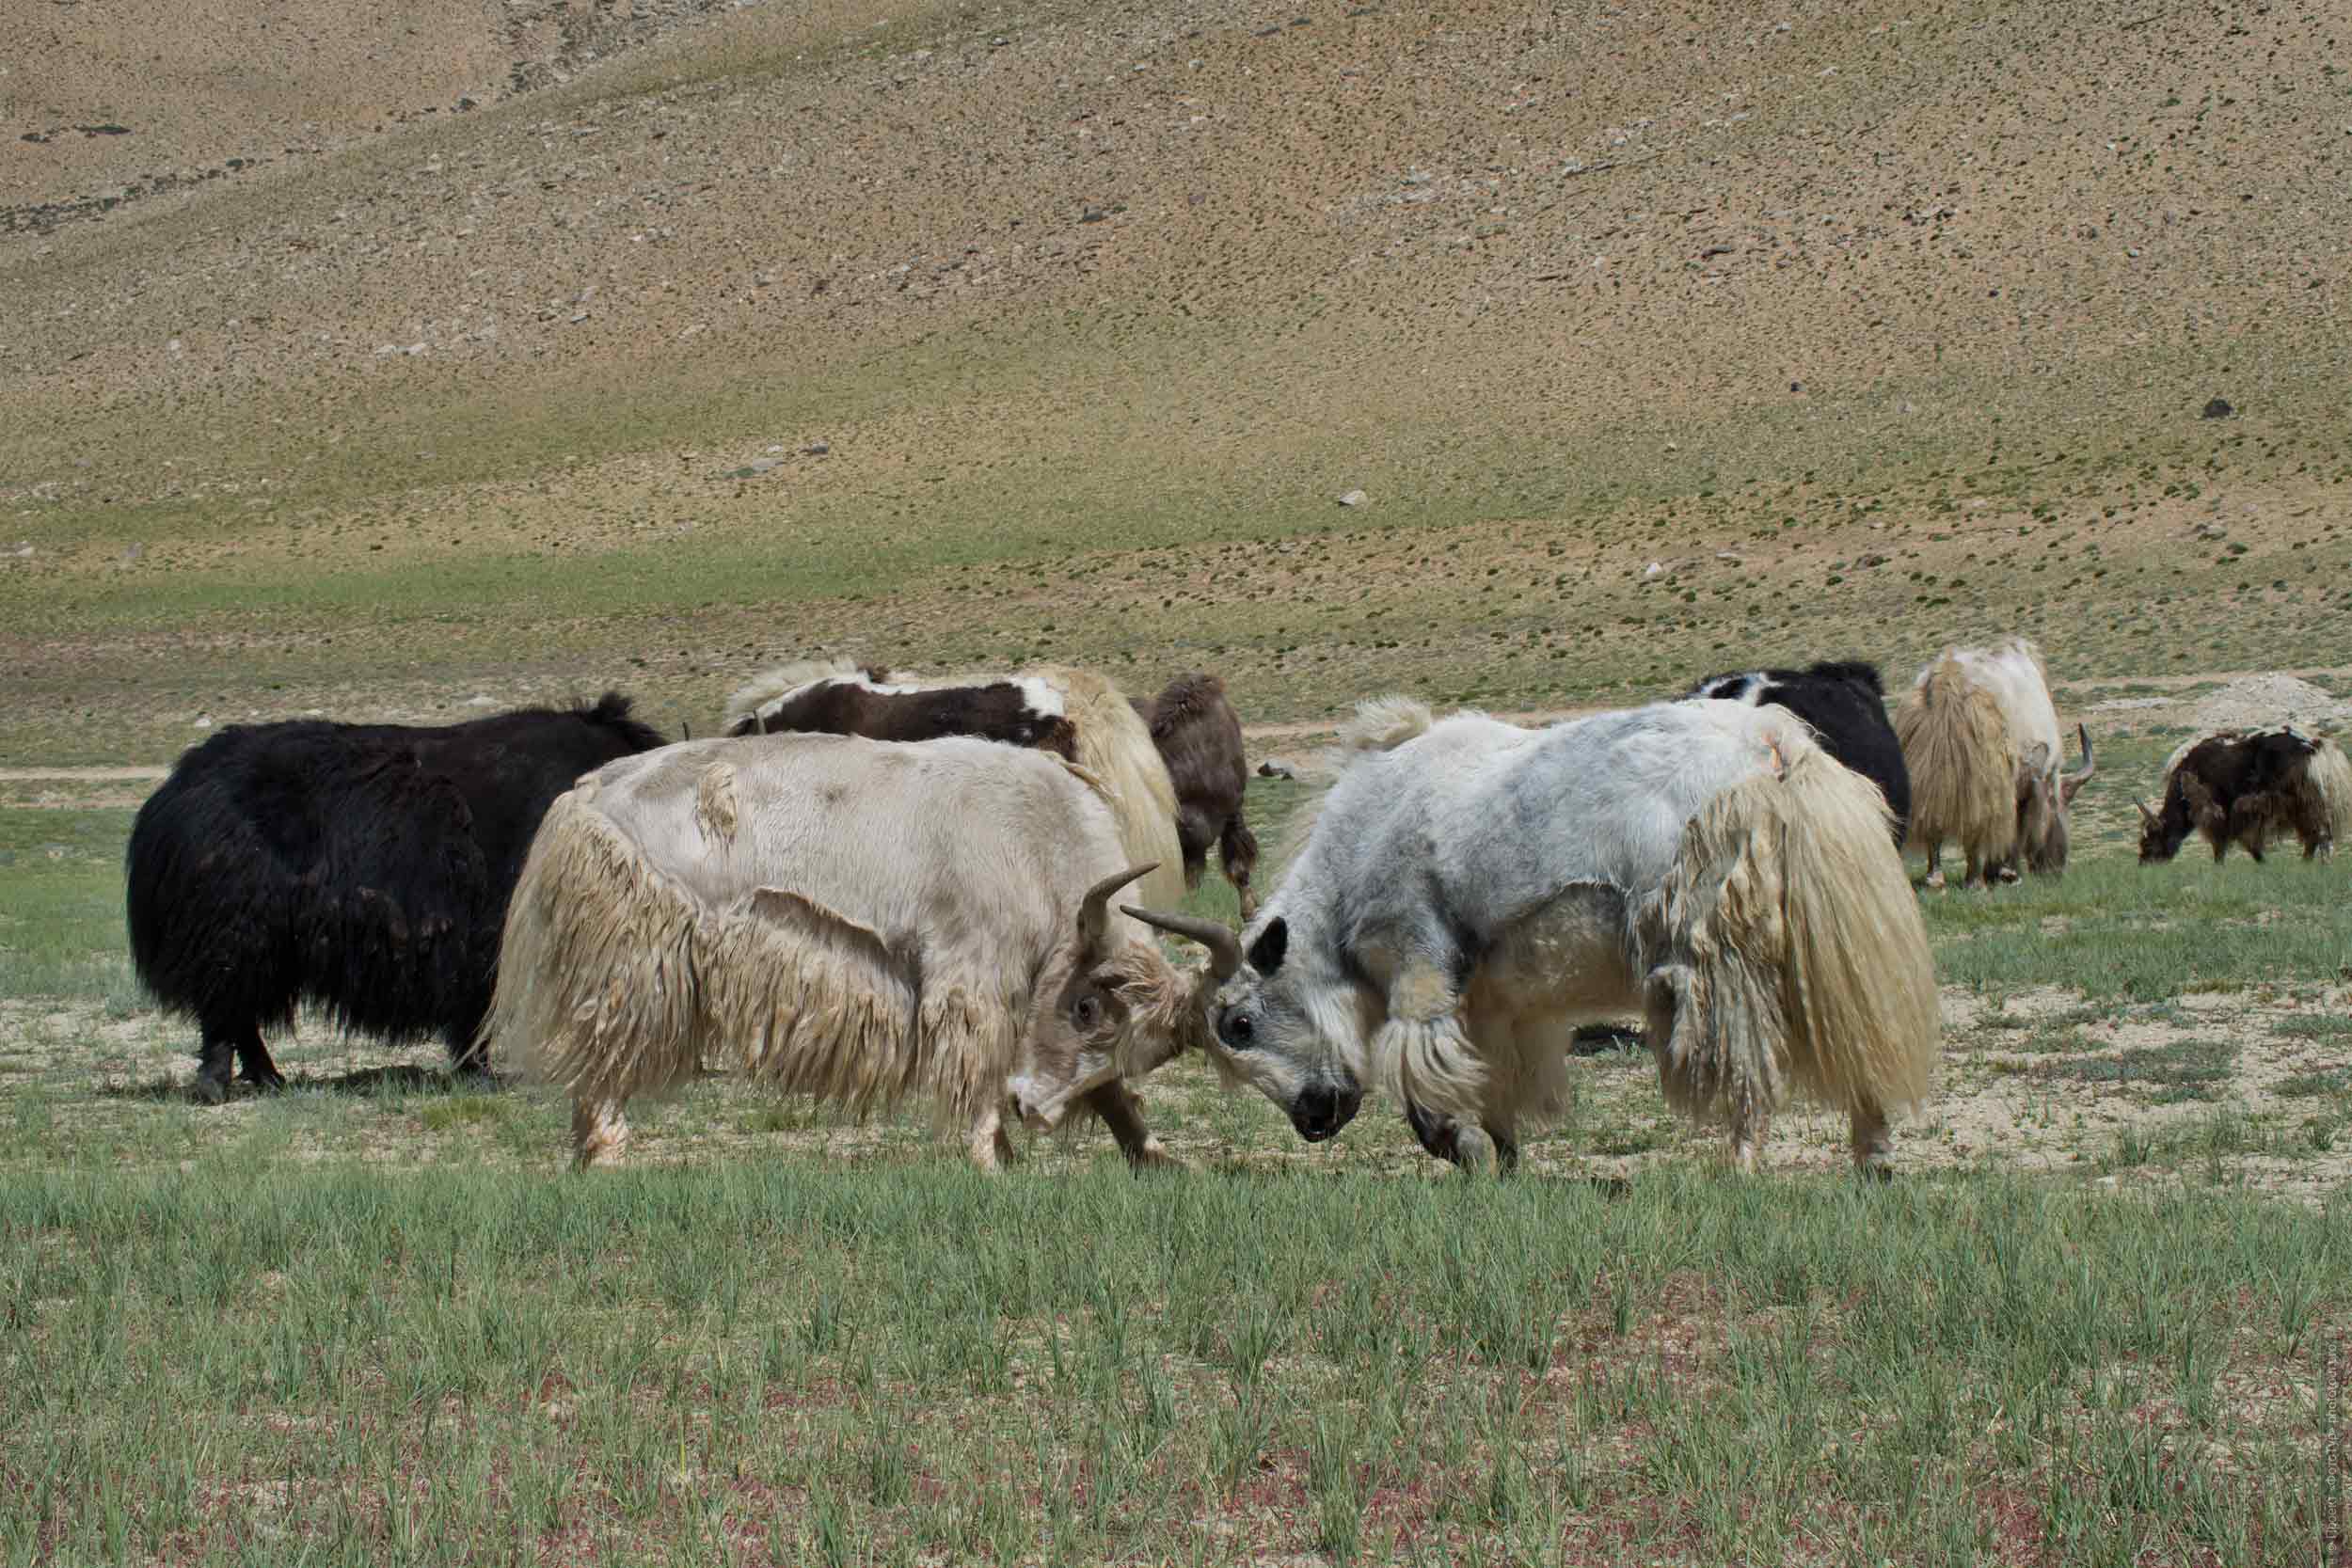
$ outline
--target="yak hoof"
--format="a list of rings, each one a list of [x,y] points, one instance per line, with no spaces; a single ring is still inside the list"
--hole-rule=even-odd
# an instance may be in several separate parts
[[[215,1106],[224,1103],[228,1097],[228,1085],[221,1079],[199,1075],[192,1084],[189,1091],[191,1098],[196,1103]]]
[[[1929,871],[1923,884],[1926,889],[1933,891],[1944,891],[1947,885],[1944,873],[1939,869]]]
[[[241,1073],[239,1081],[248,1084],[261,1092],[277,1092],[285,1089],[286,1081],[282,1073],[273,1067],[262,1069],[260,1073]]]

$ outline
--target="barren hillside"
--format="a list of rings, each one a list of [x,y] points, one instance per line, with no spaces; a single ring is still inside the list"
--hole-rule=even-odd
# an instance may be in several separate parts
[[[2346,381],[2344,195],[2352,169],[2352,7],[1667,6],[837,5],[783,8],[228,5],[85,0],[0,15],[0,196],[16,214],[0,243],[0,613],[14,695],[0,744],[152,756],[198,713],[433,706],[566,682],[626,678],[701,718],[741,662],[854,641],[900,662],[1041,655],[1228,667],[1265,717],[1311,715],[1376,681],[1534,703],[1830,640],[1890,660],[1949,634],[2024,623],[2090,673],[2340,661]],[[2200,608],[2195,662],[2175,665],[2158,594]],[[1496,641],[1545,657],[1496,679]]]

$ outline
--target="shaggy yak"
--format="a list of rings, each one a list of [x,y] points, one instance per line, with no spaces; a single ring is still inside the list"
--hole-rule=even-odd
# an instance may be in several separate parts
[[[1965,859],[1964,887],[2015,879],[2014,863],[2022,851],[2026,867],[2040,873],[2062,874],[2068,856],[2068,810],[2076,793],[2094,772],[2095,760],[2087,729],[2077,725],[2084,760],[2079,771],[2062,773],[2063,744],[2041,655],[2033,643],[2016,637],[1991,649],[1949,649],[1924,669],[1898,706],[1894,721],[1913,785],[1910,842],[1924,847],[1930,888],[1945,886],[1939,860],[1944,840],[1957,840]]]
[[[729,736],[792,732],[861,736],[879,740],[918,741],[955,736],[969,736],[1055,752],[1093,776],[1110,795],[1131,862],[1157,866],[1142,891],[1148,901],[1176,903],[1184,891],[1177,799],[1168,770],[1143,720],[1111,683],[1089,672],[1045,666],[1018,673],[926,678],[846,663],[792,665],[767,672],[735,691],[725,710]]]
[[[1696,683],[1685,696],[1779,706],[1804,720],[1829,755],[1878,786],[1891,812],[1894,841],[1899,847],[1905,835],[1911,812],[1911,785],[1901,748],[1885,708],[1880,673],[1873,664],[1858,661],[1824,661],[1804,670],[1772,669],[1711,675]]]
[[[1177,805],[1176,824],[1187,888],[1197,888],[1205,870],[1208,847],[1218,845],[1223,873],[1235,891],[1244,921],[1253,916],[1258,901],[1250,880],[1259,854],[1259,844],[1243,817],[1244,800],[1248,777],[1241,725],[1219,677],[1203,672],[1178,676],[1152,700],[1130,699],[1143,720],[1169,774]]]
[[[1211,947],[1223,973],[1210,1017],[1222,1048],[1211,1059],[1267,1095],[1310,1142],[1334,1136],[1356,1112],[1368,1076],[1395,1091],[1433,1151],[1469,1164],[1515,1162],[1518,1120],[1561,1108],[1570,1032],[1581,1020],[1639,1012],[1670,1103],[1728,1125],[1734,1161],[1751,1169],[1772,1111],[1792,1086],[1848,1112],[1854,1163],[1881,1170],[1891,1151],[1886,1113],[1928,1093],[1940,1025],[1929,947],[1876,788],[1829,757],[1790,713],[1723,701],[1669,702],[1530,731],[1469,712],[1435,723],[1421,705],[1394,698],[1365,705],[1343,736],[1347,762],[1281,883],[1238,938],[1209,921],[1128,911]]]
[[[664,743],[658,732],[630,717],[628,699],[610,692],[592,707],[531,708],[448,726],[359,725],[309,720],[227,727],[187,752],[135,816],[126,854],[127,924],[135,972],[167,1008],[194,1019],[202,1030],[197,1097],[216,1103],[227,1095],[232,1053],[246,1082],[270,1089],[284,1083],[261,1037],[263,1027],[289,1027],[299,1001],[321,1004],[345,1027],[403,1040],[438,1034],[460,1068],[479,1066],[474,1038],[489,1002],[501,924],[523,858],[548,803],[585,771]]]
[[[2144,863],[2172,860],[2193,829],[2208,842],[2217,863],[2234,841],[2259,863],[2272,839],[2292,832],[2300,842],[2305,859],[2331,855],[2334,842],[2352,825],[2352,762],[2336,743],[2283,726],[2268,730],[2225,730],[2184,743],[2167,762],[2161,811],[2136,800],[2143,823],[2138,858]]]
[[[1007,1103],[1035,1131],[1056,1127],[1074,1105],[1103,1117],[1133,1164],[1165,1162],[1126,1084],[1204,1037],[1206,985],[1179,976],[1145,929],[1112,914],[1109,897],[1153,868],[1128,863],[1115,814],[1097,779],[1055,755],[961,736],[905,745],[816,734],[689,742],[604,768],[554,802],[529,856],[509,914],[489,1031],[500,1053],[569,1093],[580,1164],[617,1163],[627,1147],[626,1101],[691,1079],[707,1050],[774,1087],[867,1110],[920,1095],[961,1129],[971,1159],[987,1170],[1011,1157],[1002,1116]]]

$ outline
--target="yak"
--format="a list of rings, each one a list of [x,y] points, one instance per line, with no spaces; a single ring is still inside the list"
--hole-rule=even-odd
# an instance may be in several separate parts
[[[1806,669],[1771,669],[1710,675],[1694,684],[1685,696],[1779,706],[1804,720],[1830,756],[1877,785],[1890,809],[1894,840],[1899,847],[1907,832],[1911,808],[1911,784],[1899,741],[1888,716],[1879,670],[1866,661],[1820,661]]]
[[[1011,1159],[1004,1111],[1044,1132],[1079,1107],[1104,1118],[1132,1164],[1168,1163],[1126,1084],[1203,1038],[1207,980],[1180,977],[1145,928],[1113,913],[1108,899],[1153,869],[1127,861],[1117,815],[1098,778],[1051,753],[960,736],[903,744],[826,735],[781,734],[691,742],[607,765],[553,802],[521,875],[504,933],[488,1033],[495,1053],[572,1097],[575,1155],[581,1167],[619,1163],[628,1145],[627,1100],[691,1079],[708,1052],[782,1093],[812,1095],[861,1113],[914,1097],[930,1100],[983,1170]]]
[[[2183,744],[2167,762],[2160,811],[2135,800],[2143,823],[2138,854],[2142,863],[2172,860],[2193,829],[2206,840],[2217,863],[2234,842],[2258,863],[2272,839],[2293,832],[2308,859],[2331,856],[2334,844],[2352,822],[2352,763],[2333,741],[2305,736],[2289,725],[2271,729],[2217,731]]]
[[[1187,888],[1197,888],[1204,873],[1209,846],[1217,845],[1223,872],[1235,890],[1243,920],[1252,917],[1258,902],[1251,881],[1260,847],[1243,815],[1248,776],[1241,725],[1219,676],[1202,672],[1178,675],[1153,700],[1130,699],[1145,723],[1168,772],[1177,803],[1176,825]]]
[[[1155,864],[1144,895],[1157,902],[1181,900],[1184,887],[1174,784],[1143,720],[1111,682],[1089,672],[1049,665],[1013,673],[926,677],[844,663],[790,665],[767,672],[736,690],[726,706],[725,726],[730,736],[785,733],[852,734],[874,739],[909,742],[963,735],[1052,752],[1094,776],[1109,793],[1132,862]]]
[[[1949,648],[1924,668],[1898,705],[1894,721],[1914,793],[1908,839],[1925,850],[1928,887],[1945,886],[1939,857],[1945,840],[1957,840],[1965,860],[1964,887],[2014,879],[2017,858],[2036,873],[2062,874],[2068,858],[2070,804],[2096,769],[2088,728],[2076,726],[2084,761],[2078,771],[2063,772],[2063,744],[2041,654],[2028,640],[2014,638],[1991,648]]]
[[[1512,1164],[1519,1119],[1562,1108],[1571,1030],[1581,1020],[1640,1013],[1670,1103],[1728,1126],[1735,1164],[1752,1169],[1773,1109],[1792,1086],[1848,1112],[1855,1165],[1883,1173],[1890,1154],[1887,1112],[1926,1096],[1937,1056],[1938,1004],[1924,926],[1886,829],[1887,805],[1875,787],[1828,756],[1791,713],[1722,700],[1666,702],[1530,731],[1472,712],[1436,721],[1422,704],[1391,697],[1364,705],[1343,735],[1344,764],[1279,884],[1239,935],[1193,917],[1133,909],[1128,913],[1208,945],[1215,957],[1211,1062],[1267,1095],[1310,1142],[1334,1137],[1359,1109],[1368,1079],[1389,1087],[1417,1124],[1454,1129],[1443,1151],[1466,1164]]]
[[[232,1054],[246,1082],[271,1090],[283,1085],[262,1032],[289,1026],[301,1001],[318,1003],[344,1027],[401,1041],[439,1035],[461,1069],[479,1065],[475,1037],[492,995],[493,971],[509,895],[547,805],[581,775],[610,761],[663,745],[663,736],[631,716],[628,698],[610,691],[591,706],[526,708],[449,726],[370,725],[307,720],[226,727],[187,752],[135,817],[126,854],[126,910],[131,953],[137,975],[167,1009],[194,1019],[202,1033],[195,1095],[215,1104],[228,1094]]]

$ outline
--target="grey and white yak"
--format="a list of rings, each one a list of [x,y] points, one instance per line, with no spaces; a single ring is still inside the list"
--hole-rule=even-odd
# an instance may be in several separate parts
[[[1945,886],[1939,857],[1946,840],[1957,841],[1965,861],[1964,887],[2015,879],[2017,859],[2037,873],[2062,875],[2069,854],[2069,811],[2075,795],[2096,771],[2088,728],[2076,726],[2084,758],[2080,769],[2064,772],[2063,742],[2041,653],[2029,640],[2012,638],[1991,648],[1949,648],[1923,669],[1899,704],[1894,721],[1909,773],[1913,800],[1908,840],[1925,852],[1928,887]]]
[[[2141,863],[2171,861],[2192,831],[2204,837],[2218,863],[2233,842],[2259,863],[2271,841],[2292,832],[2300,843],[2305,859],[2332,856],[2333,845],[2352,829],[2352,762],[2333,740],[2305,736],[2290,725],[2272,728],[2222,730],[2185,741],[2166,762],[2160,810],[2135,800],[2143,824],[2138,852]]]
[[[1513,1163],[1519,1121],[1562,1108],[1570,1033],[1580,1021],[1639,1013],[1671,1104],[1728,1127],[1734,1162],[1752,1168],[1773,1110],[1795,1089],[1847,1112],[1855,1164],[1878,1169],[1889,1159],[1888,1114],[1928,1095],[1940,1025],[1929,946],[1876,786],[1830,759],[1799,719],[1776,707],[1708,700],[1663,703],[1530,731],[1470,712],[1436,723],[1422,705],[1395,697],[1365,705],[1343,735],[1343,768],[1281,882],[1240,936],[1186,917],[1129,911],[1212,947],[1224,978],[1213,1002],[1214,1063],[1269,1097],[1310,1142],[1334,1136],[1354,1115],[1369,1080],[1399,1095],[1426,1145],[1465,1164]]]
[[[132,959],[139,977],[167,1009],[192,1017],[202,1030],[196,1097],[216,1103],[228,1094],[232,1054],[248,1084],[273,1089],[284,1082],[263,1040],[263,1030],[290,1027],[301,1002],[317,1004],[344,1027],[399,1041],[439,1035],[458,1068],[478,1066],[475,1038],[489,1003],[507,901],[548,804],[585,771],[663,744],[615,692],[589,705],[527,708],[451,725],[356,724],[312,720],[228,726],[185,752],[135,816],[126,852],[126,911]]]
[[[988,1169],[1010,1157],[1004,1110],[1042,1132],[1078,1106],[1103,1117],[1132,1164],[1165,1161],[1127,1085],[1200,1037],[1203,982],[1175,973],[1148,931],[1110,909],[1111,895],[1152,871],[1129,861],[1111,803],[1096,780],[1055,754],[961,737],[901,744],[834,736],[789,734],[690,742],[599,769],[554,802],[533,845],[510,907],[489,1029],[496,1052],[570,1095],[579,1164],[615,1163],[627,1148],[626,1101],[690,1080],[707,1053],[786,1094],[806,1094],[863,1113],[917,1096],[961,1129],[972,1160]]]
[[[1176,788],[1145,721],[1110,681],[1089,671],[1045,665],[1013,673],[927,677],[846,662],[792,664],[764,673],[736,690],[725,708],[726,734],[737,736],[791,732],[861,736],[881,740],[912,742],[964,735],[1054,752],[1089,773],[1108,795],[1132,862],[1155,865],[1142,891],[1151,902],[1180,902],[1184,891]]]

